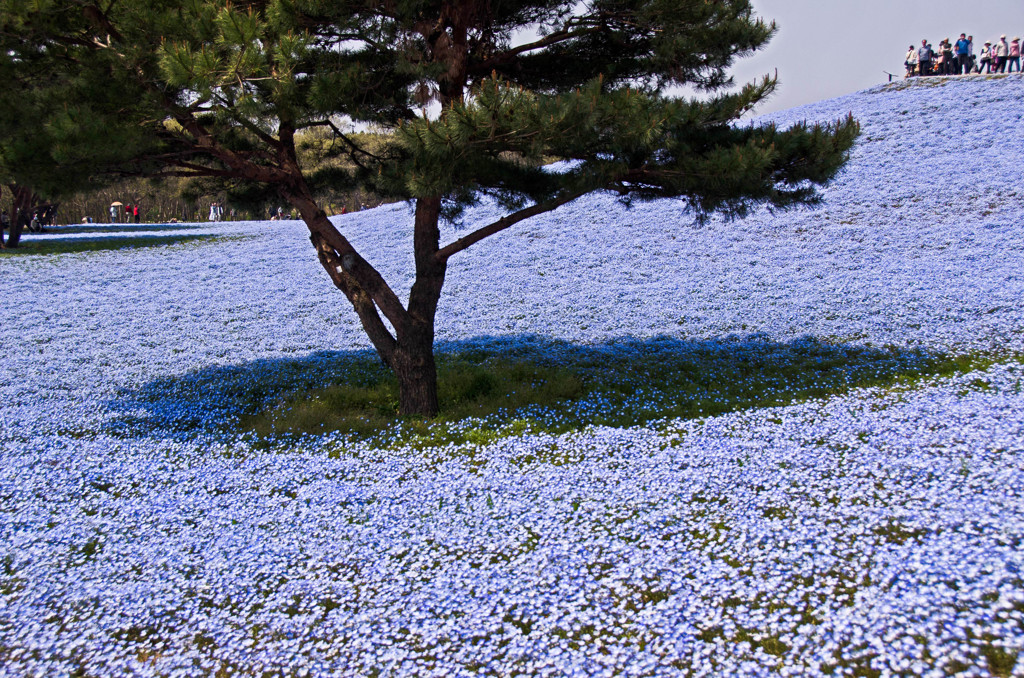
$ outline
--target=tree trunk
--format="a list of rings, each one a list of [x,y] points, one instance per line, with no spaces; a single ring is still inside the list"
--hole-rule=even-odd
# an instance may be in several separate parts
[[[394,369],[399,383],[400,414],[407,415],[436,416],[439,410],[436,366],[433,353],[434,332],[436,312],[446,273],[446,260],[437,258],[440,237],[438,224],[440,215],[441,199],[437,197],[417,198],[414,228],[414,255],[416,266],[416,277],[410,292],[408,307],[409,321],[397,327],[397,345]]]
[[[399,414],[432,417],[438,415],[439,409],[436,365],[433,353],[433,326],[407,332],[400,339],[392,357],[391,363],[398,382],[399,390]]]
[[[31,209],[35,201],[35,196],[30,189],[12,183],[9,187],[13,196],[12,208],[10,215],[10,229],[5,247],[10,248],[18,247],[21,235],[29,222]]]
[[[381,359],[395,373],[399,386],[399,414],[433,417],[439,412],[436,364],[433,355],[434,326],[437,307],[446,272],[447,260],[436,256],[439,246],[440,198],[417,198],[414,231],[414,252],[416,264],[416,276],[406,308],[375,269],[355,251],[347,240],[332,224],[307,190],[282,194],[299,212],[306,224],[322,265],[334,283],[348,298]],[[381,318],[382,313],[394,328],[394,336]]]
[[[29,218],[26,210],[15,211],[15,215],[11,222],[10,230],[6,247],[11,248],[17,248],[20,242],[20,238],[28,223]]]

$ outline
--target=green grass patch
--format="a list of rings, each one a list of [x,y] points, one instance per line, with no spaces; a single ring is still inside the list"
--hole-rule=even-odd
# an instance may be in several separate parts
[[[83,234],[132,233],[158,233],[208,228],[213,224],[191,223],[162,223],[128,224],[93,223],[87,224],[66,225],[46,228],[46,233],[59,235],[68,234]]]
[[[162,236],[145,235],[131,236],[111,236],[91,238],[82,238],[34,240],[30,237],[22,240],[16,248],[0,249],[0,257],[13,257],[27,255],[52,255],[87,252],[91,252],[172,245],[204,240],[212,240],[221,236],[201,234],[182,234],[184,235]]]
[[[530,361],[478,361],[458,355],[439,355],[438,360],[439,398],[442,415],[435,420],[411,417],[398,418],[398,385],[392,373],[371,358],[351,364],[344,373],[345,382],[289,391],[269,407],[262,407],[241,417],[240,427],[265,435],[292,433],[320,433],[326,431],[347,431],[360,438],[374,438],[400,424],[399,438],[405,443],[417,441],[421,444],[452,442],[487,443],[499,436],[501,431],[512,434],[543,428],[536,420],[521,421],[507,414],[540,404],[565,406],[585,396],[591,390],[584,382],[585,376],[574,368],[545,365]],[[445,433],[449,425],[469,418],[494,419],[495,428],[471,428],[458,435]]]
[[[270,437],[340,431],[379,446],[425,446],[468,443],[485,444],[499,438],[532,433],[560,433],[596,425],[628,427],[664,419],[701,418],[745,409],[778,406],[837,395],[859,387],[913,388],[922,378],[953,375],[986,367],[998,359],[981,355],[946,356],[888,348],[835,345],[805,339],[784,344],[762,341],[696,343],[656,340],[585,348],[553,342],[536,350],[459,350],[438,353],[440,415],[434,419],[398,416],[398,387],[393,375],[370,354],[340,356],[334,365],[318,363],[318,372],[310,373],[299,362],[265,381],[248,382],[247,391],[235,393],[238,428]]]

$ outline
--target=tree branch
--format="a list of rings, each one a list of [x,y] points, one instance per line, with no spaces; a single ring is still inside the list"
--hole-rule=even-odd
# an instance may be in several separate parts
[[[335,273],[349,276],[378,308],[397,330],[409,322],[408,313],[398,297],[377,270],[359,254],[354,247],[330,221],[308,193],[308,189],[300,180],[299,185],[290,188],[283,185],[278,186],[280,195],[298,209],[311,234],[311,238],[322,256],[329,253]],[[305,194],[299,195],[294,189],[302,190]]]
[[[322,265],[337,288],[341,290],[350,301],[365,331],[384,362],[389,364],[397,342],[380,317],[372,298],[358,283],[353,277],[346,272],[337,251],[326,242],[322,234],[314,231],[310,236]]]
[[[303,125],[302,129],[317,127],[329,127],[334,133],[336,138],[340,138],[351,151],[347,155],[356,165],[363,169],[367,168],[357,159],[357,155],[362,155],[372,159],[378,162],[384,162],[383,158],[365,149],[359,145],[337,127],[333,121],[329,120],[321,120]]]
[[[555,209],[560,206],[568,203],[590,192],[593,189],[585,189],[566,193],[549,200],[518,211],[504,217],[486,226],[480,228],[466,236],[455,241],[437,251],[434,256],[435,260],[439,262],[445,262],[453,255],[466,249],[480,241],[490,236],[505,230],[519,222],[532,217]]]
[[[600,25],[595,25],[584,28],[571,28],[573,22],[569,22],[562,29],[533,42],[518,46],[497,54],[477,64],[472,65],[469,70],[474,74],[487,74],[499,66],[507,64],[515,58],[525,53],[541,49],[581,36],[598,32],[602,29]]]

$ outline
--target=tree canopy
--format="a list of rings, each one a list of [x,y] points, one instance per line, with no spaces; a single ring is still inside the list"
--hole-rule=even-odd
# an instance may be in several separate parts
[[[375,348],[399,378],[402,413],[434,414],[437,410],[433,344],[434,320],[449,258],[500,231],[596,190],[616,191],[625,199],[679,198],[688,202],[697,218],[716,212],[739,217],[760,204],[780,209],[819,200],[818,187],[831,179],[845,162],[859,129],[852,119],[780,130],[770,125],[737,124],[740,117],[774,90],[772,77],[732,90],[728,70],[732,62],[766,45],[776,28],[753,15],[749,0],[279,0],[0,0],[1,74],[33,94],[15,102],[6,128],[41,131],[41,148],[9,154],[8,164],[46,158],[37,180],[43,183],[80,172],[210,177],[241,191],[273,190],[301,214],[324,270],[352,305]],[[385,197],[415,201],[413,232],[416,278],[405,303],[326,216],[314,197],[323,186],[363,188]],[[463,237],[441,244],[438,223],[486,195],[498,201],[508,213],[495,223],[472,226]],[[296,133],[318,128],[331,135],[325,153],[344,161],[304,168],[296,149]],[[351,129],[383,131],[385,141],[368,148]],[[677,87],[693,87],[705,93],[700,99],[677,96]],[[565,160],[564,171],[548,171],[541,166],[551,158]]]

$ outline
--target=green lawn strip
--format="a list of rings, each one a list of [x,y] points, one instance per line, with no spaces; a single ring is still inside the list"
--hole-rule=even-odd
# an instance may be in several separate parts
[[[23,240],[17,248],[0,249],[0,257],[9,257],[33,255],[52,255],[102,251],[181,244],[196,241],[217,239],[221,236],[197,234],[184,234],[169,236],[155,236],[147,235],[116,237],[78,238],[63,240],[58,239],[36,240]]]
[[[93,233],[97,234],[129,232],[134,233],[158,233],[170,231],[195,230],[207,228],[212,224],[182,223],[112,224],[93,223],[89,224],[59,226],[47,228],[45,232],[53,235],[76,234],[86,234]],[[27,237],[32,238],[31,233]]]
[[[681,352],[655,350],[608,354],[602,351],[575,351],[568,360],[482,351],[440,354],[438,360],[441,414],[434,420],[397,416],[398,398],[397,383],[389,371],[368,355],[339,364],[330,380],[298,374],[293,384],[277,375],[275,383],[256,384],[245,393],[237,393],[240,429],[271,437],[341,431],[377,446],[419,448],[446,444],[487,443],[500,438],[531,433],[561,433],[597,425],[628,427],[669,419],[692,419],[752,408],[779,406],[841,394],[861,387],[912,388],[922,379],[968,372],[1005,360],[1024,361],[1024,355],[944,355],[807,342],[799,344],[735,345]]]

